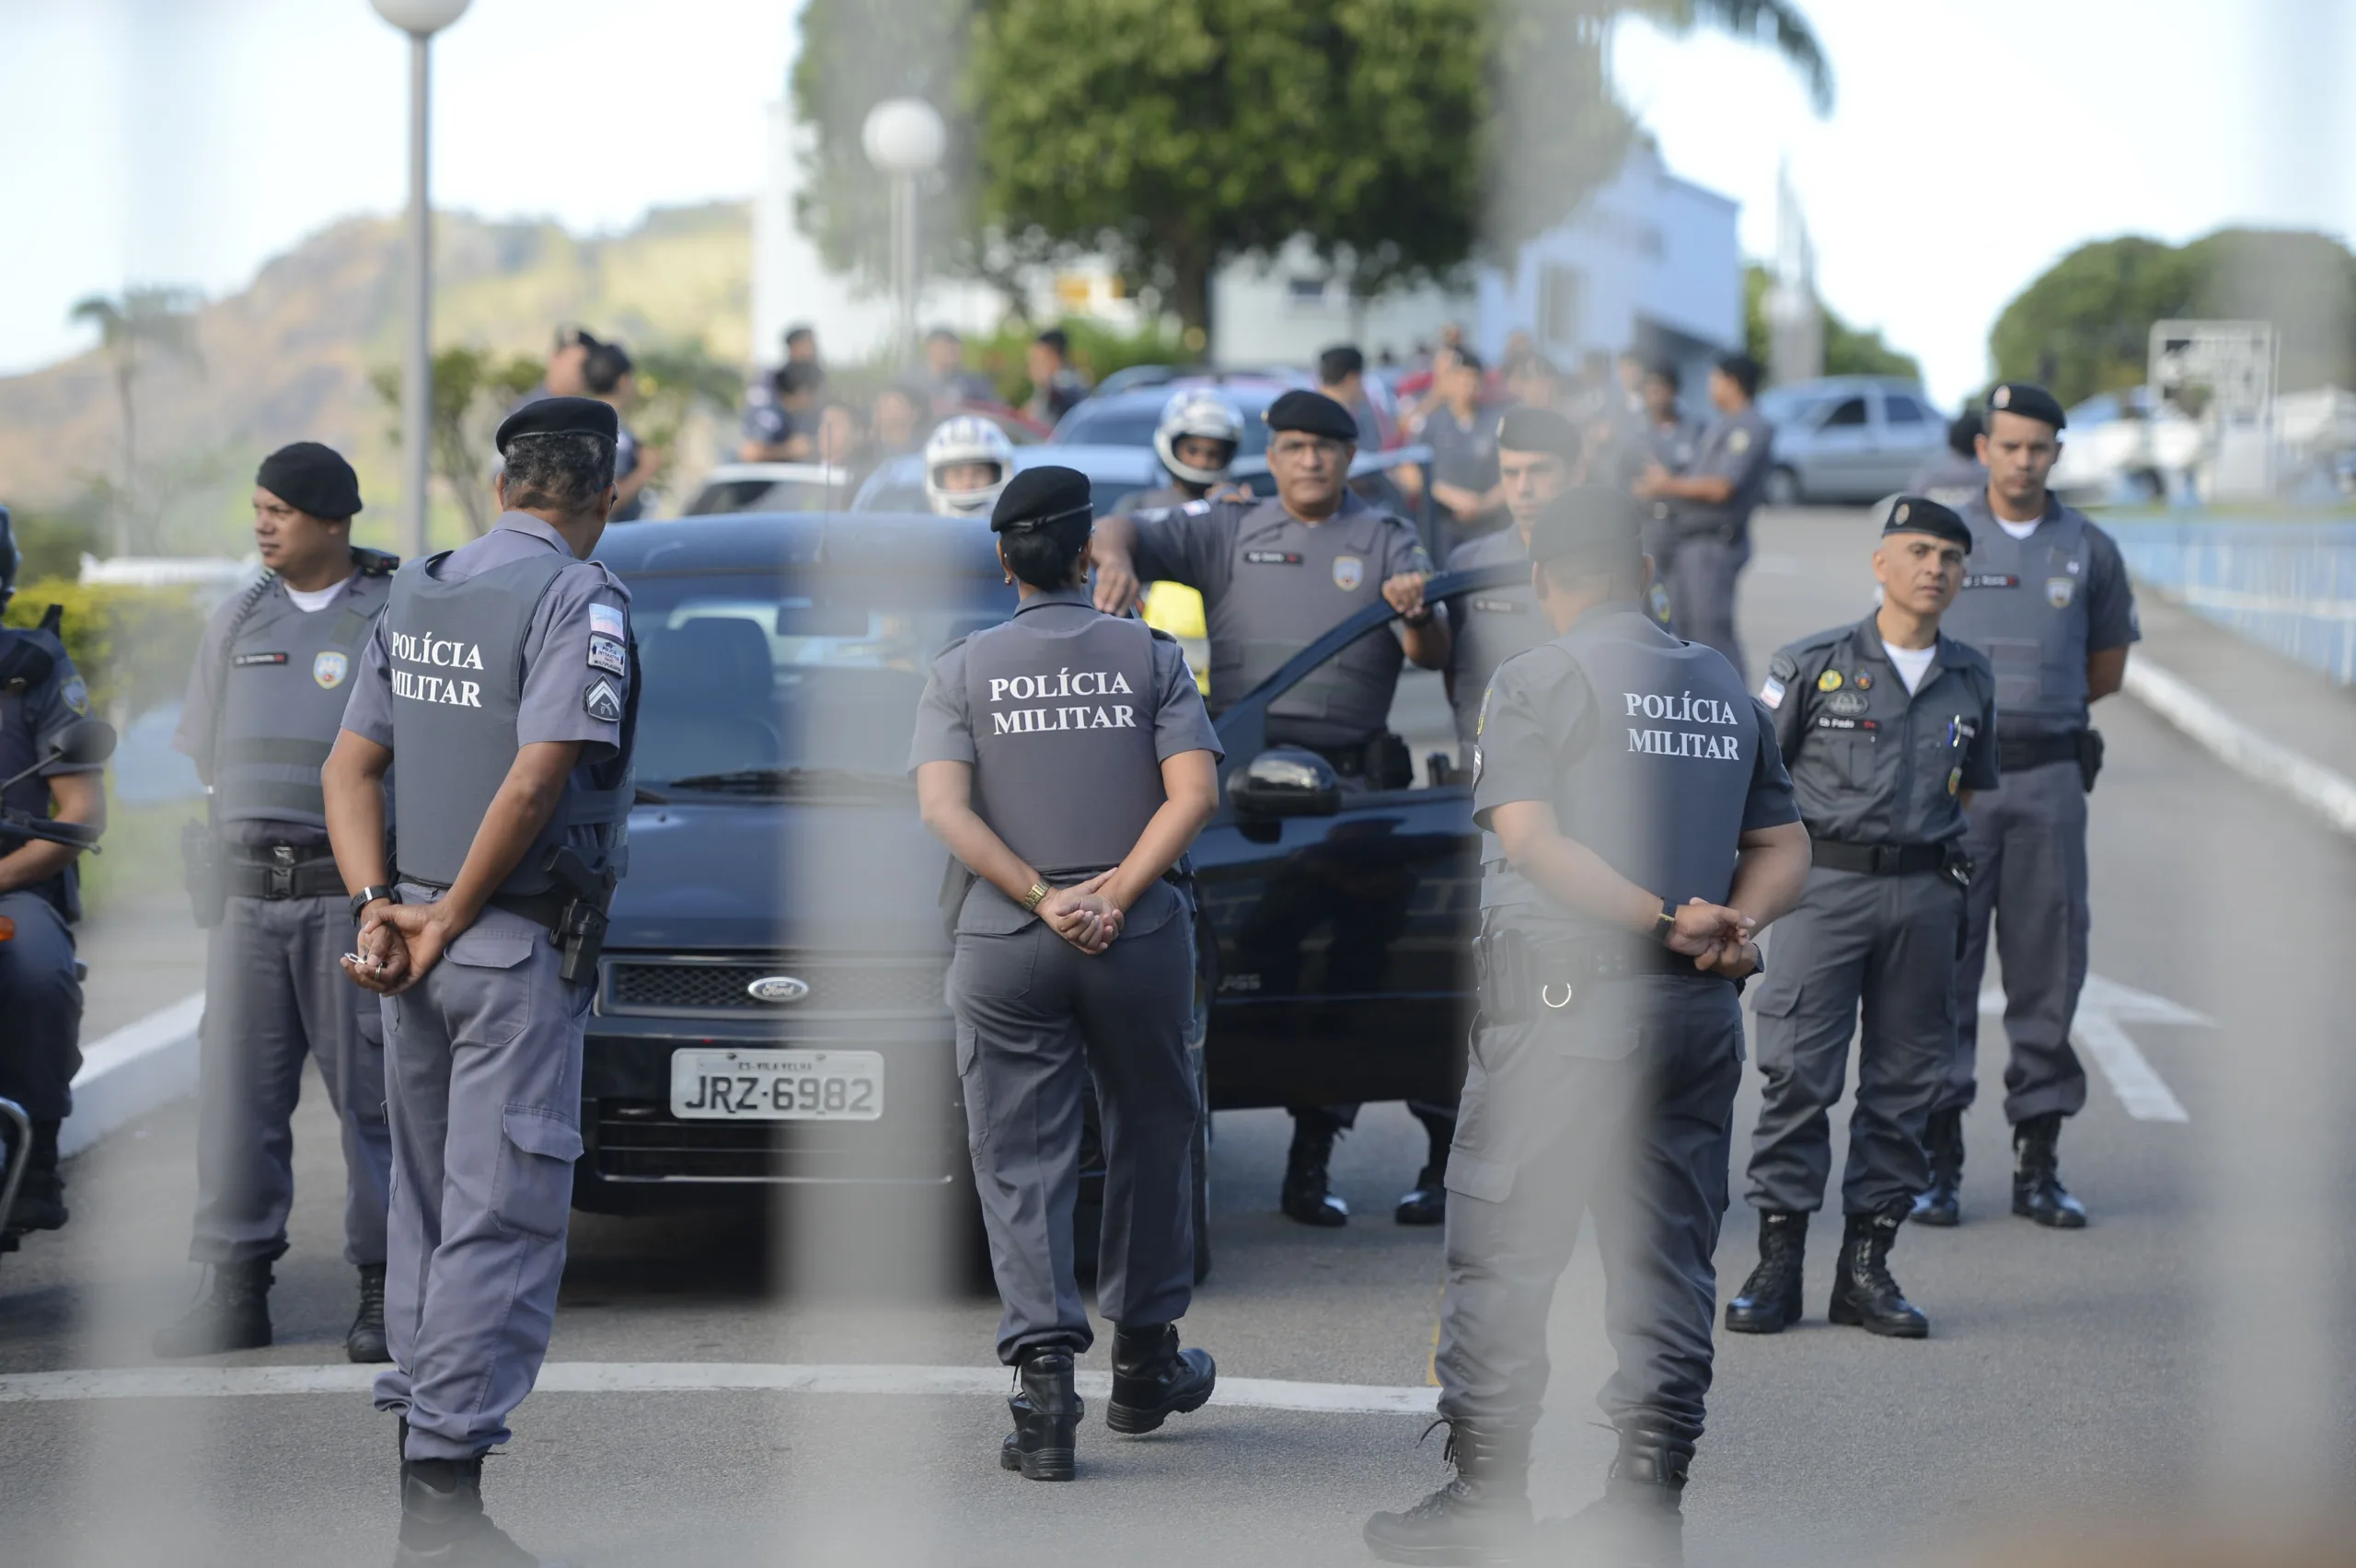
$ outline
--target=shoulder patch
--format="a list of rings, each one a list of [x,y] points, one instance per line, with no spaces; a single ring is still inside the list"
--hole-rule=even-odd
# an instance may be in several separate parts
[[[1184,503],[1174,510],[1184,515],[1196,516],[1207,514],[1212,508],[1213,503],[1208,499],[1199,499]],[[1159,509],[1165,513],[1172,509]]]
[[[1772,658],[1769,668],[1770,676],[1780,682],[1787,683],[1795,677],[1797,672],[1796,660],[1789,651],[1778,651]]]
[[[584,691],[583,704],[585,711],[594,719],[606,723],[618,722],[623,716],[623,703],[620,695],[609,681],[600,678],[591,683]]]
[[[626,616],[620,607],[602,604],[593,603],[588,606],[591,636],[620,640],[625,637]]]
[[[69,709],[78,716],[87,716],[89,709],[89,701],[86,683],[76,674],[64,683],[60,689],[60,696]]]

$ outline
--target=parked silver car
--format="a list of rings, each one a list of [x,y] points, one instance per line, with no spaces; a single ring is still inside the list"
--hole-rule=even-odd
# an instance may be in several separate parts
[[[1763,498],[1773,506],[1817,502],[1870,502],[1902,489],[1916,468],[1944,448],[1947,422],[1918,384],[1881,377],[1837,376],[1776,387],[1761,395],[1758,409],[1774,428],[1773,464]]]

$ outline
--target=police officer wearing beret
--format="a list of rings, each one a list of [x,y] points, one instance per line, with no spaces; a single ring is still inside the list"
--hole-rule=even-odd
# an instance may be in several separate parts
[[[347,973],[384,997],[394,1177],[387,1240],[387,1323],[394,1365],[376,1380],[376,1405],[402,1415],[401,1562],[535,1562],[484,1517],[480,1496],[482,1454],[510,1437],[506,1418],[529,1391],[546,1352],[564,1257],[578,1131],[584,1032],[607,901],[625,863],[637,680],[626,588],[590,556],[614,506],[615,410],[595,399],[557,397],[525,405],[499,427],[501,517],[483,538],[402,567],[365,651],[323,781],[334,853],[363,928]],[[398,873],[385,859],[386,775],[398,828]]]
[[[0,918],[13,923],[14,935],[0,944],[0,1094],[23,1109],[31,1120],[30,1154],[12,1210],[0,1217],[0,1251],[12,1250],[18,1232],[63,1228],[69,1219],[57,1146],[61,1124],[72,1109],[71,1083],[82,1062],[77,1044],[83,1001],[71,926],[80,917],[75,847],[0,830]],[[58,610],[54,605],[39,628],[0,629],[0,805],[34,816],[102,830],[106,815],[101,764],[51,759],[53,741],[90,712],[87,691],[58,634]],[[0,506],[0,608],[13,596],[19,559],[8,510]]]
[[[1568,486],[1581,449],[1577,432],[1565,417],[1547,409],[1513,409],[1497,420],[1495,438],[1499,485],[1510,525],[1454,547],[1446,566],[1449,572],[1497,565],[1527,564],[1530,531],[1539,513]],[[1457,596],[1447,603],[1453,641],[1445,677],[1460,743],[1461,765],[1469,770],[1482,700],[1493,673],[1505,660],[1549,639],[1552,633],[1527,582]]]
[[[2086,798],[2101,764],[2101,736],[2088,726],[2090,705],[2121,688],[2130,645],[2141,638],[2131,586],[2118,547],[2104,531],[2046,490],[2066,417],[2051,393],[2027,383],[2003,383],[1990,391],[1977,452],[1989,475],[1984,490],[1959,510],[1974,541],[1962,591],[1944,621],[1947,634],[1987,653],[1996,671],[2002,787],[1977,801],[1963,847],[1975,863],[1958,987],[1957,1051],[1928,1130],[1934,1174],[1916,1217],[1936,1226],[1958,1223],[1963,1113],[1976,1097],[1978,1004],[1992,914],[2004,973],[2009,1048],[2004,1111],[2014,1139],[2013,1213],[2050,1228],[2082,1228],[2086,1211],[2059,1180],[2058,1140],[2062,1122],[2084,1107],[2088,1085],[2069,1037],[2086,971],[2089,926]]]
[[[1904,1298],[1887,1264],[1897,1232],[1929,1180],[1922,1132],[1954,1052],[1955,974],[1969,865],[1960,847],[1972,794],[1997,786],[1995,675],[1983,654],[1941,633],[1940,621],[1958,590],[1972,536],[1953,511],[1918,496],[1889,502],[1873,565],[1882,602],[1863,622],[1807,637],[1775,653],[1762,691],[1815,851],[1806,893],[1773,942],[1773,963],[1755,1001],[1764,1100],[1754,1132],[1748,1199],[1760,1215],[1760,1264],[1725,1311],[1730,1332],[1773,1334],[1801,1317],[1802,1260],[1808,1216],[1821,1205],[1831,1167],[1829,1113],[1842,1093],[1850,1040],[1863,1013],[1858,1079],[1842,1198],[1845,1225],[1830,1310],[1831,1320],[1903,1339],[1926,1336],[1928,1320]]]
[[[1718,649],[1741,675],[1746,667],[1734,625],[1738,577],[1750,554],[1750,523],[1773,467],[1773,428],[1754,406],[1761,368],[1747,355],[1735,352],[1719,359],[1709,379],[1709,397],[1717,415],[1703,432],[1690,467],[1679,473],[1655,462],[1635,483],[1636,495],[1666,505],[1664,536],[1673,553],[1664,570],[1671,612],[1679,634]]]
[[[1413,761],[1387,723],[1403,657],[1424,668],[1445,668],[1452,644],[1447,616],[1422,597],[1431,566],[1414,525],[1368,505],[1346,484],[1359,431],[1343,406],[1319,393],[1293,389],[1274,399],[1265,414],[1276,497],[1204,499],[1175,509],[1106,517],[1093,541],[1097,606],[1117,614],[1137,601],[1140,581],[1173,581],[1199,590],[1206,604],[1211,656],[1209,703],[1215,714],[1248,693],[1333,625],[1380,599],[1401,613],[1392,637],[1366,636],[1288,690],[1268,709],[1266,740],[1318,752],[1333,765],[1345,791],[1412,785]],[[1356,1106],[1299,1106],[1281,1200],[1284,1213],[1305,1225],[1345,1225],[1347,1206],[1329,1191],[1328,1165],[1334,1142],[1355,1122]],[[1450,1134],[1443,1107],[1414,1107],[1438,1150]]]
[[[1454,1479],[1413,1509],[1369,1519],[1364,1538],[1387,1561],[1424,1563],[1498,1562],[1526,1544],[1530,1443],[1546,1392],[1548,1310],[1586,1210],[1592,1211],[1607,1283],[1607,1327],[1620,1363],[1600,1401],[1620,1435],[1604,1497],[1571,1522],[1568,1561],[1679,1562],[1681,1492],[1703,1424],[1713,1364],[1714,1264],[1743,1044],[1737,986],[1760,964],[1754,934],[1796,900],[1807,875],[1807,846],[1768,715],[1715,651],[1665,634],[1638,607],[1646,579],[1636,504],[1617,487],[1579,487],[1553,502],[1531,528],[1532,593],[1557,637],[1502,664],[1490,685],[1475,767],[1474,817],[1499,846],[1482,880],[1480,1015],[1447,1181],[1446,1284],[1435,1366]]]
[[[1195,982],[1191,899],[1172,875],[1217,805],[1219,747],[1199,693],[1174,640],[1091,605],[1086,582],[1091,516],[1087,478],[1065,467],[1034,467],[1012,478],[991,513],[1000,559],[1020,600],[1011,620],[950,645],[933,663],[910,754],[925,822],[974,877],[958,910],[949,996],[957,1018],[958,1066],[994,1274],[1004,1304],[997,1351],[1018,1372],[1000,1464],[1034,1481],[1074,1478],[1075,1362],[1093,1338],[1073,1269],[1071,1240],[1085,1092],[1091,1077],[1100,1092],[1106,1182],[1097,1305],[1115,1326],[1108,1424],[1115,1433],[1145,1434],[1208,1400],[1216,1371],[1207,1352],[1179,1348],[1175,1323],[1190,1304],[1194,1262],[1192,1168],[1202,1109],[1184,1043]]]
[[[306,441],[279,449],[260,464],[252,500],[262,580],[216,609],[204,633],[173,744],[194,760],[208,789],[209,824],[191,837],[190,877],[200,924],[210,926],[205,1013],[200,1031],[198,1187],[191,1257],[212,1270],[209,1294],[153,1338],[156,1354],[169,1358],[252,1348],[272,1342],[267,1299],[294,1196],[292,1123],[306,1057],[316,1061],[341,1124],[345,1170],[344,1256],[359,1272],[360,1306],[345,1344],[353,1362],[387,1360],[383,1315],[389,1154],[379,1008],[341,976],[338,958],[351,947],[355,927],[329,843],[320,774],[341,725],[353,671],[387,601],[396,558],[350,546],[350,523],[362,505],[355,472],[333,449]]]

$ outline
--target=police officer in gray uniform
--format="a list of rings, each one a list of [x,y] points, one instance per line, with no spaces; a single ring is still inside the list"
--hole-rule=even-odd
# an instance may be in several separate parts
[[[1000,559],[1021,598],[1011,620],[953,643],[934,661],[909,757],[926,822],[974,877],[958,911],[949,997],[958,1020],[958,1065],[994,1274],[1003,1300],[998,1355],[1019,1373],[1000,1464],[1035,1481],[1074,1478],[1075,1360],[1093,1340],[1073,1269],[1071,1239],[1085,1091],[1091,1076],[1100,1092],[1106,1178],[1098,1304],[1115,1327],[1108,1424],[1115,1433],[1145,1434],[1208,1400],[1216,1371],[1207,1352],[1179,1348],[1175,1323],[1191,1301],[1194,1259],[1191,1171],[1202,1109],[1184,1043],[1195,980],[1191,900],[1172,874],[1217,806],[1218,743],[1182,652],[1168,636],[1093,608],[1087,594],[1090,489],[1083,474],[1046,465],[1016,475],[992,511]]]
[[[1487,566],[1528,563],[1529,533],[1538,513],[1569,485],[1579,454],[1579,435],[1567,419],[1551,410],[1515,408],[1498,419],[1496,438],[1499,481],[1510,524],[1456,547],[1449,555],[1446,568],[1450,573]],[[1445,677],[1461,747],[1460,766],[1470,770],[1482,700],[1493,674],[1504,661],[1549,639],[1553,631],[1539,610],[1530,585],[1525,582],[1454,596],[1447,604],[1453,642]]]
[[[256,474],[254,536],[266,571],[259,583],[219,606],[206,628],[174,740],[209,786],[210,830],[191,835],[189,873],[200,923],[210,927],[205,1015],[200,1031],[198,1191],[191,1258],[212,1268],[210,1293],[153,1337],[156,1355],[179,1358],[271,1343],[267,1299],[294,1196],[292,1124],[306,1057],[316,1061],[341,1123],[345,1170],[344,1256],[360,1273],[360,1306],[345,1343],[352,1362],[385,1362],[384,1289],[390,1145],[385,1110],[382,1023],[375,999],[344,980],[337,961],[352,945],[354,925],[329,844],[319,774],[341,725],[354,668],[387,597],[396,558],[350,546],[350,525],[362,504],[354,470],[331,448],[306,441],[271,453]]]
[[[0,1215],[0,1251],[14,1251],[21,1232],[62,1228],[68,1221],[57,1139],[72,1107],[71,1083],[82,1062],[77,1041],[84,1003],[72,927],[80,917],[75,847],[0,830],[0,917],[14,923],[14,936],[0,944],[0,1095],[16,1102],[31,1119],[29,1159],[11,1211]],[[107,818],[101,764],[54,760],[54,742],[89,714],[90,697],[59,635],[61,611],[54,605],[36,628],[0,628],[0,805],[27,814],[101,830]],[[19,561],[9,511],[0,506],[0,608],[12,597]]]
[[[2087,1078],[2069,1039],[2086,970],[2089,925],[2085,801],[2101,764],[2101,736],[2088,727],[2088,706],[2121,687],[2130,645],[2141,638],[2129,579],[2115,541],[2046,490],[2066,416],[2050,391],[2025,382],[1992,388],[1977,450],[1990,476],[1984,490],[1959,511],[1974,539],[1963,589],[1944,622],[1947,634],[1982,651],[1994,664],[2003,786],[1976,801],[1963,847],[1975,863],[1958,986],[1958,1050],[1927,1133],[1934,1171],[1916,1218],[1946,1226],[1960,1220],[1961,1115],[1976,1096],[1978,1004],[1992,913],[2004,972],[2010,1050],[2004,1111],[2014,1133],[2013,1212],[2052,1228],[2082,1228],[2086,1212],[2058,1178],[2060,1124],[2085,1105]]]
[[[1679,1562],[1681,1493],[1703,1423],[1713,1363],[1714,1264],[1743,1044],[1736,984],[1758,968],[1754,934],[1798,896],[1808,850],[1768,715],[1715,651],[1668,636],[1637,606],[1646,579],[1636,505],[1617,487],[1568,490],[1539,517],[1532,530],[1533,592],[1558,637],[1501,665],[1489,688],[1474,784],[1475,820],[1496,836],[1501,855],[1484,868],[1480,1020],[1449,1166],[1445,1290],[1436,1365],[1454,1479],[1413,1509],[1369,1519],[1366,1542],[1386,1561],[1424,1563],[1498,1562],[1526,1544],[1529,1446],[1548,1383],[1547,1323],[1553,1289],[1588,1208],[1607,1274],[1606,1323],[1620,1366],[1600,1399],[1621,1438],[1604,1497],[1571,1523],[1597,1562]]]
[[[1179,582],[1203,594],[1211,653],[1209,706],[1215,714],[1248,693],[1334,624],[1380,599],[1402,612],[1392,637],[1363,638],[1285,694],[1268,710],[1266,740],[1318,752],[1333,763],[1345,790],[1403,788],[1413,783],[1412,758],[1387,723],[1403,657],[1425,668],[1445,668],[1452,643],[1445,613],[1422,600],[1431,566],[1413,525],[1367,505],[1345,483],[1358,430],[1349,412],[1322,394],[1294,389],[1273,400],[1265,413],[1276,498],[1202,500],[1173,510],[1106,517],[1093,539],[1098,607],[1118,613],[1135,603],[1140,580]],[[1290,1106],[1297,1125],[1280,1202],[1286,1214],[1301,1223],[1330,1227],[1346,1223],[1347,1206],[1329,1190],[1327,1171],[1333,1144],[1355,1121],[1356,1106]],[[1416,1104],[1431,1144],[1427,1170],[1444,1164],[1451,1125],[1446,1107]]]
[[[1749,356],[1736,352],[1719,359],[1709,381],[1709,395],[1717,415],[1701,435],[1690,469],[1679,474],[1657,463],[1647,468],[1634,489],[1640,498],[1669,503],[1665,532],[1673,553],[1665,571],[1671,613],[1679,635],[1715,647],[1741,674],[1746,670],[1733,619],[1738,577],[1750,555],[1750,522],[1773,466],[1773,429],[1753,404],[1761,371]]]
[[[1842,1196],[1845,1223],[1830,1320],[1893,1337],[1924,1338],[1928,1320],[1905,1298],[1887,1267],[1890,1246],[1928,1178],[1922,1132],[1953,1055],[1956,964],[1969,869],[1959,847],[1971,793],[1997,786],[1995,676],[1982,654],[1939,632],[1940,618],[1958,591],[1971,535],[1953,511],[1920,497],[1901,497],[1888,506],[1873,564],[1883,599],[1873,616],[1796,641],[1775,653],[1760,698],[1769,707],[1814,852],[1807,891],[1773,941],[1773,963],[1755,1001],[1765,1095],[1754,1133],[1748,1199],[1760,1214],[1760,1263],[1726,1311],[1726,1327],[1737,1332],[1776,1333],[1799,1318],[1807,1217],[1821,1205],[1831,1167],[1830,1113],[1843,1090],[1850,1039],[1864,1010],[1857,1090]]]
[[[606,905],[624,863],[636,686],[626,589],[605,567],[588,560],[614,503],[615,410],[595,399],[551,397],[514,412],[499,428],[501,518],[485,537],[402,568],[361,662],[342,730],[323,774],[330,836],[363,929],[347,974],[384,995],[395,1179],[388,1222],[387,1328],[395,1365],[376,1380],[376,1405],[402,1415],[401,1563],[526,1564],[537,1562],[487,1521],[479,1499],[482,1454],[510,1437],[506,1418],[528,1392],[545,1355],[564,1257],[578,1131],[583,1041]],[[400,757],[390,793],[399,830],[398,875],[385,863],[383,778]]]
[[[1925,462],[1909,480],[1905,492],[1932,500],[1952,510],[1959,510],[1985,493],[1989,473],[1977,455],[1978,442],[1985,427],[1978,409],[1968,409],[1947,426],[1947,450]]]

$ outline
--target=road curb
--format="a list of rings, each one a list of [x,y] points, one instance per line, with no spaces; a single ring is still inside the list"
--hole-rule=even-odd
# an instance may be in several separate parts
[[[198,1074],[198,1032],[205,998],[200,991],[118,1030],[83,1049],[83,1065],[72,1082],[73,1112],[60,1128],[60,1153],[68,1157],[82,1151],[126,1124],[194,1091]]]
[[[2343,833],[2356,836],[2356,782],[2325,765],[2265,737],[2233,717],[2179,676],[2138,656],[2129,660],[2123,686],[2128,693],[2234,769],[2295,800]]]

